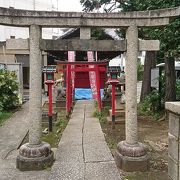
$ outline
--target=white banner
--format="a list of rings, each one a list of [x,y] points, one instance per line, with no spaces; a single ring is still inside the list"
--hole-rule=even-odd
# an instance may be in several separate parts
[[[90,84],[92,92],[93,99],[97,100],[97,88],[96,83],[97,85],[96,80],[96,72],[94,71],[89,71],[89,76]],[[93,62],[94,60],[93,56],[93,52],[91,51],[89,51],[87,52],[88,62]],[[94,68],[94,65],[89,65],[89,68]]]
[[[75,62],[75,52],[73,51],[68,51],[68,62]],[[74,82],[75,76],[75,72],[71,71],[72,87],[74,91]],[[71,65],[71,68],[74,69],[74,65]]]

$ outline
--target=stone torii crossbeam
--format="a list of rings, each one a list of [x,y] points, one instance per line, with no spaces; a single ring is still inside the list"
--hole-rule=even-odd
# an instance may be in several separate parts
[[[25,27],[29,27],[30,37],[29,43],[30,53],[30,92],[29,115],[30,124],[29,133],[29,143],[21,146],[19,152],[17,159],[17,167],[21,170],[35,170],[42,169],[53,163],[53,154],[50,145],[41,141],[41,130],[42,110],[41,103],[42,99],[41,90],[41,51],[40,47],[44,48],[49,46],[46,40],[45,46],[41,41],[41,27],[75,27],[86,28],[97,27],[116,28],[125,27],[126,29],[126,59],[126,139],[118,144],[115,158],[118,166],[127,171],[139,170],[143,171],[148,168],[148,158],[144,145],[138,142],[137,115],[137,91],[136,87],[137,83],[137,61],[138,51],[142,48],[147,45],[145,41],[138,43],[138,27],[161,26],[166,26],[169,22],[169,18],[180,16],[180,7],[174,8],[150,11],[130,12],[108,13],[88,13],[66,12],[31,11],[14,9],[0,8],[0,25],[18,26]],[[87,38],[82,38],[83,39],[89,39]]]

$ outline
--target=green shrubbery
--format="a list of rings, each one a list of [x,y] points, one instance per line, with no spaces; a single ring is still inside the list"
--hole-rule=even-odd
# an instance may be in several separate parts
[[[3,111],[7,111],[17,107],[19,105],[18,90],[18,86],[16,74],[7,70],[0,70],[0,112]]]
[[[143,64],[142,66],[140,61],[138,61],[137,70],[137,79],[138,81],[142,81],[143,79]]]
[[[180,98],[180,80],[178,80],[180,79],[176,80],[176,100],[178,100],[179,102]]]
[[[157,90],[153,90],[149,95],[147,95],[143,102],[139,103],[138,108],[138,114],[140,115],[151,116],[151,117],[156,119],[160,118],[161,115],[160,106],[159,100],[160,96],[159,92]]]
[[[98,118],[101,123],[105,123],[107,121],[107,117],[109,112],[110,107],[108,106],[107,106],[101,109],[103,110],[100,112],[99,113],[98,108],[97,101],[95,101],[95,109],[93,113],[93,116],[97,118]]]

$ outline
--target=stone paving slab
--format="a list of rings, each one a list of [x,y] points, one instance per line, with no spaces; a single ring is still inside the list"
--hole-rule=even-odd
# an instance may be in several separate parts
[[[94,109],[94,105],[93,101],[77,101],[72,114],[69,122],[63,134],[57,150],[56,159],[49,177],[49,180],[59,179],[64,180],[97,180],[121,180],[120,175],[115,163],[114,159],[105,141],[105,139],[98,120],[92,116]]]
[[[74,163],[70,162],[71,163],[65,162],[59,162],[54,164],[49,179],[56,180],[83,180],[84,178],[84,168],[85,164],[83,163],[72,162]]]
[[[15,149],[17,149],[21,142],[23,137],[25,136],[28,131],[28,119],[25,117],[27,117],[28,109],[28,103],[27,103],[23,105],[21,110],[14,113],[12,117],[5,122],[1,128],[0,126],[0,158],[4,158],[3,159],[8,155],[8,153]],[[24,118],[21,118],[22,117]]]
[[[101,142],[95,141],[97,142],[86,144],[85,144],[83,148],[84,148],[85,160],[85,162],[97,162],[112,161],[115,159],[113,158],[111,153],[105,142]]]
[[[86,163],[85,178],[85,180],[119,180],[120,178],[119,171],[118,173],[116,165],[114,161],[110,162],[110,161],[108,162],[92,163]]]
[[[28,108],[29,106],[27,101],[22,107],[20,110],[13,114],[13,116],[4,123],[2,127],[0,127],[0,180],[47,180],[50,173],[51,172],[46,170],[44,171],[34,171],[22,172],[17,169],[16,168],[16,158],[18,154],[18,150],[17,149],[20,145],[23,139],[27,133],[28,132],[29,122],[27,116],[28,112]]]
[[[73,163],[82,163],[84,162],[83,157],[83,152],[82,147],[78,145],[74,145],[66,144],[67,145],[61,144],[59,148],[58,149],[56,156],[57,162],[64,163],[71,163],[73,159]]]

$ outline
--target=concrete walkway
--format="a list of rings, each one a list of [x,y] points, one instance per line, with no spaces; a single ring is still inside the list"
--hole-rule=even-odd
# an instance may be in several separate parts
[[[32,171],[22,172],[16,169],[16,158],[18,153],[18,149],[24,137],[28,131],[29,124],[28,113],[28,102],[24,104],[21,110],[17,112],[0,127],[0,180],[49,180],[54,180],[58,179],[65,180],[76,180],[80,179],[93,180],[117,180],[121,179],[119,173],[109,149],[106,144],[103,133],[101,129],[100,125],[97,119],[92,117],[94,106],[92,101],[78,101],[75,106],[70,120],[64,132],[58,147],[56,156],[56,160],[53,166],[51,172],[49,169],[42,171]]]
[[[75,106],[70,120],[64,132],[58,147],[56,155],[56,160],[54,164],[50,175],[49,180],[84,180],[117,180],[121,179],[113,158],[109,149],[106,144],[104,136],[97,118],[92,117],[94,106],[92,101],[78,101]]]
[[[28,131],[28,127],[29,125],[27,116],[28,112],[28,102],[22,106],[21,110],[17,111],[13,116],[4,123],[2,127],[0,127],[0,180],[44,180],[48,177],[50,172],[46,171],[40,171],[34,172],[36,171],[26,172],[22,172],[17,169],[16,168],[16,159],[18,152],[18,150],[17,150]]]

